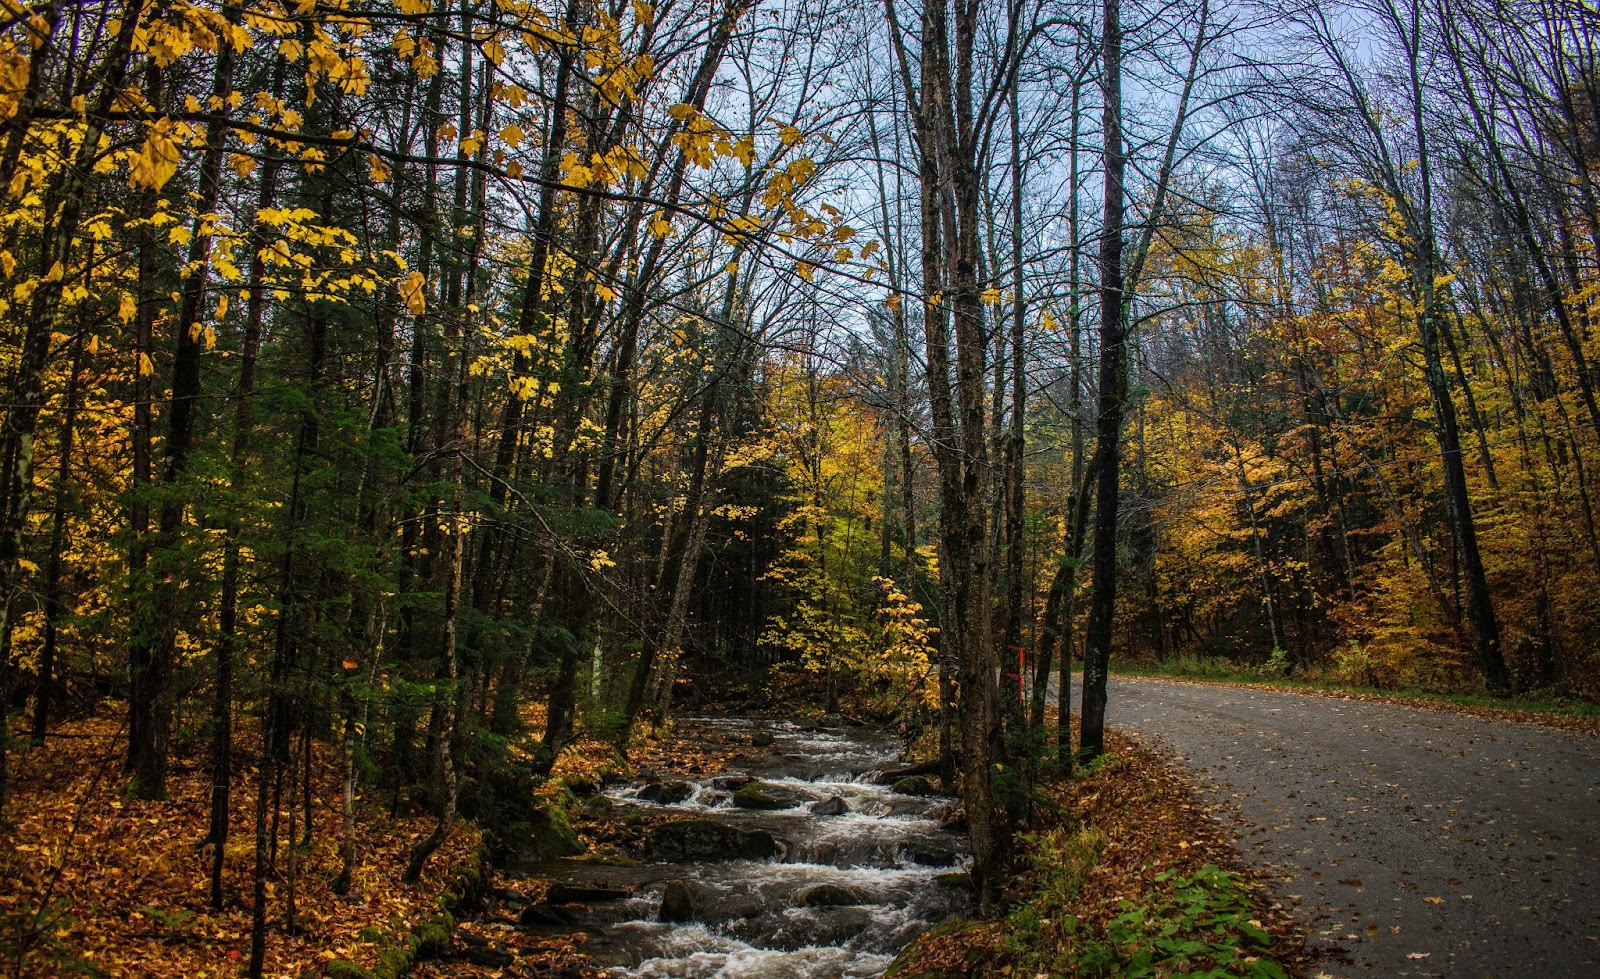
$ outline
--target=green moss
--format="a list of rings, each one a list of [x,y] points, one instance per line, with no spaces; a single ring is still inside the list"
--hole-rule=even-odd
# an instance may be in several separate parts
[[[326,963],[323,968],[325,979],[376,979],[374,973],[356,964],[343,959],[335,959]]]
[[[440,957],[448,951],[455,922],[451,914],[444,912],[437,916],[418,923],[412,930],[412,950],[416,960],[427,960]]]
[[[412,952],[407,945],[390,945],[380,950],[377,964],[372,971],[376,979],[404,979],[409,975],[413,960]]]
[[[585,853],[586,847],[579,839],[564,809],[549,803],[530,810],[526,821],[521,825],[516,850],[522,859],[537,862]]]

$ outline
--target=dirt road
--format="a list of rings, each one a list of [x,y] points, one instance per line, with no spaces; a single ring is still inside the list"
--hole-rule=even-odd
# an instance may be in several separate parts
[[[1525,724],[1502,722],[1450,712],[1227,686],[1116,677],[1111,682],[1108,724],[1146,740],[1197,774],[1214,801],[1226,804],[1237,823],[1241,849],[1278,870],[1280,894],[1311,922],[1322,942],[1344,951],[1324,966],[1329,975],[1600,977],[1600,739]]]

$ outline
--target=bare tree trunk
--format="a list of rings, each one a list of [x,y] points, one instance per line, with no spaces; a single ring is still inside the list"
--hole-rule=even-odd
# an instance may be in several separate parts
[[[1104,0],[1102,37],[1104,198],[1099,265],[1100,349],[1096,468],[1097,490],[1093,558],[1094,588],[1086,637],[1080,753],[1087,761],[1103,753],[1107,678],[1112,642],[1116,596],[1116,553],[1121,460],[1121,427],[1127,388],[1126,339],[1122,253],[1125,160],[1122,133],[1120,0]]]

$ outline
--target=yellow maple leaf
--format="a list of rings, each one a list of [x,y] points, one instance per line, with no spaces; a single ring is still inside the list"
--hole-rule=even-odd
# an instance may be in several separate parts
[[[170,136],[173,126],[171,120],[165,118],[152,124],[142,148],[130,160],[129,186],[135,189],[141,188],[158,191],[176,174],[179,158],[179,150]]]
[[[420,317],[426,311],[425,280],[420,271],[413,270],[398,283],[398,289],[402,299],[412,314]]]

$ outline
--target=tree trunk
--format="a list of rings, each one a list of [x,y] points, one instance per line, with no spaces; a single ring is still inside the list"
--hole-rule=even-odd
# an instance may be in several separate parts
[[[1120,0],[1105,0],[1102,42],[1104,195],[1099,264],[1100,344],[1096,468],[1097,493],[1093,554],[1093,593],[1086,639],[1079,755],[1086,761],[1097,757],[1104,751],[1104,720],[1116,598],[1116,553],[1121,461],[1121,429],[1127,386],[1125,345],[1126,337],[1122,251],[1125,158],[1122,137]]]

